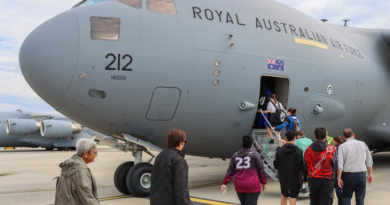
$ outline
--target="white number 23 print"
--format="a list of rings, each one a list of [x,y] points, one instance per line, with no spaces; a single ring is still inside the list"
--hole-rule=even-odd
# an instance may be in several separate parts
[[[236,157],[236,169],[246,169],[250,168],[250,158],[251,157],[247,156],[244,158]]]

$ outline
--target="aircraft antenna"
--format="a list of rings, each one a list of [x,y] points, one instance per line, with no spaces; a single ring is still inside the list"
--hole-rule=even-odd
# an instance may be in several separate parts
[[[341,21],[344,21],[344,26],[347,26],[348,21],[351,21],[348,19],[345,19]]]

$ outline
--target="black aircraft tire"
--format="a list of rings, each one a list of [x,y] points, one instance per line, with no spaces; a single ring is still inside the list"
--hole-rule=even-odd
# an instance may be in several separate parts
[[[58,151],[64,151],[66,149],[63,147],[58,147],[58,149],[57,147]]]
[[[150,194],[151,174],[153,166],[154,165],[152,165],[148,163],[140,163],[135,165],[128,171],[126,179],[126,183],[127,187],[132,194],[137,197],[148,197]],[[143,184],[141,184],[141,180],[145,179],[143,180],[145,180]]]
[[[45,147],[45,150],[48,151],[53,151],[54,148],[50,147]]]
[[[129,161],[121,164],[116,170],[114,174],[114,184],[118,191],[124,194],[131,194],[127,187],[126,182],[126,178],[127,174],[130,169],[130,168],[134,166],[134,162],[130,161]]]

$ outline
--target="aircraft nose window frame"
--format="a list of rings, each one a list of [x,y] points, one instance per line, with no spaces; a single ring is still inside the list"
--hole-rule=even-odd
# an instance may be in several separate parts
[[[142,0],[82,0],[73,7],[73,8],[77,7],[82,6],[93,4],[106,2],[111,1],[116,1],[120,2],[137,9],[141,9],[142,7]]]
[[[175,4],[173,0],[147,0],[147,10],[149,11],[171,15],[177,15],[177,10],[175,6]]]
[[[120,32],[121,21],[119,18],[115,18],[101,17],[92,16],[91,18],[90,16],[91,37],[94,40],[108,40],[115,41],[119,40]]]
[[[115,0],[113,1],[117,1],[125,4],[132,7],[137,9],[141,9],[142,7],[142,0]]]

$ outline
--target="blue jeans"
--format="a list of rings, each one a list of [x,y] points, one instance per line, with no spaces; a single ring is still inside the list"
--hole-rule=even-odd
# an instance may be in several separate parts
[[[366,173],[362,172],[364,173],[343,173],[342,176],[343,185],[342,196],[342,200],[344,205],[351,205],[351,201],[353,194],[353,192],[355,192],[356,200],[356,205],[364,205],[364,201],[366,189],[366,182],[367,178]]]

